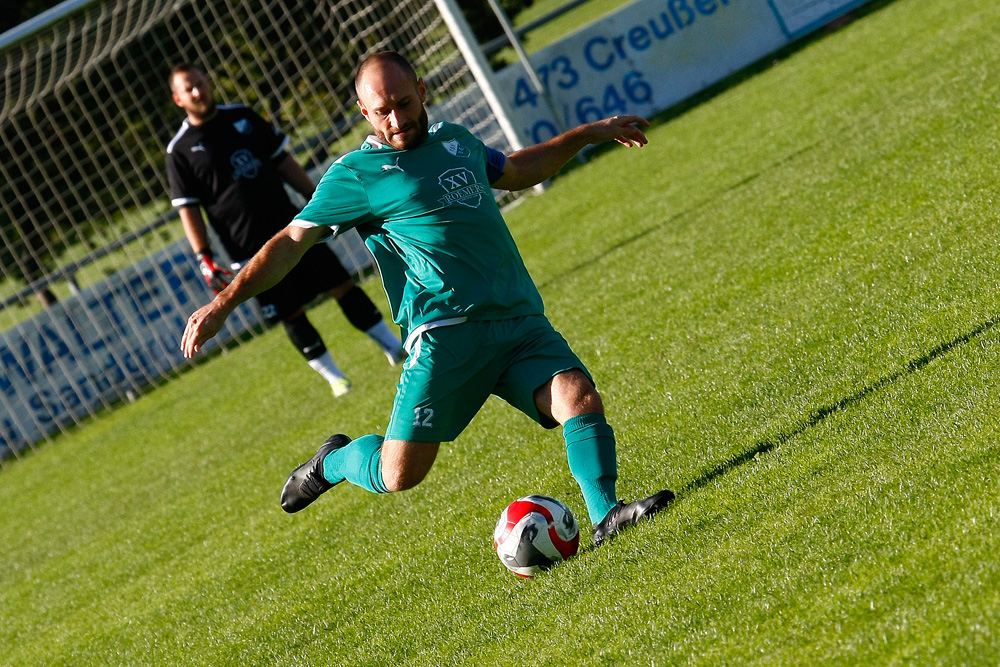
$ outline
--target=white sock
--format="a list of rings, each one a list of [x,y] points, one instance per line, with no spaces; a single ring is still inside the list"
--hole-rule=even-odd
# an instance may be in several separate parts
[[[334,361],[329,351],[325,351],[320,357],[308,361],[309,365],[329,382],[344,378],[346,377]]]
[[[386,354],[392,356],[397,354],[401,348],[401,342],[393,333],[388,326],[384,319],[364,332],[377,343]]]

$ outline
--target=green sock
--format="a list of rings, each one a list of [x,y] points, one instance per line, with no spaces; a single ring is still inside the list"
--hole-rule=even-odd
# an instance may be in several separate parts
[[[617,477],[616,444],[613,430],[602,413],[580,415],[567,420],[563,426],[563,434],[565,439],[570,471],[582,490],[592,524],[601,521],[617,502],[615,486]]]
[[[383,482],[381,470],[381,448],[384,437],[376,435],[366,435],[352,441],[346,446],[331,452],[326,456],[323,462],[324,477],[331,483],[337,483],[344,480],[374,493],[389,493]]]

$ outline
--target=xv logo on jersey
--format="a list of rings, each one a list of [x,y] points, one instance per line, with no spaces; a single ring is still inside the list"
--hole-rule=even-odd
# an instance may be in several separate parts
[[[444,206],[454,203],[459,203],[475,209],[480,205],[483,195],[488,193],[489,189],[477,182],[474,173],[465,167],[460,167],[447,170],[439,176],[439,183],[447,194],[439,200]]]
[[[247,119],[240,119],[233,123],[233,126],[239,134],[250,134],[252,131],[252,127],[250,123]]]
[[[256,178],[262,163],[252,152],[247,149],[241,149],[236,151],[231,155],[230,160],[234,170],[233,175],[233,180],[246,179],[252,179]]]

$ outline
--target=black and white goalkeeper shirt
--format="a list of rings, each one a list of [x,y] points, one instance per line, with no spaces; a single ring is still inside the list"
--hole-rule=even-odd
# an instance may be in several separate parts
[[[218,113],[208,122],[195,126],[185,120],[167,148],[167,168],[171,200],[173,207],[201,206],[233,261],[247,260],[278,231],[285,227],[298,211],[289,198],[277,168],[286,155],[285,148],[289,140],[280,130],[244,105],[218,106]]]

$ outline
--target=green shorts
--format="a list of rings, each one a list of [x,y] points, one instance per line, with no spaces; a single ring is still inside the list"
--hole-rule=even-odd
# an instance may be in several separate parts
[[[472,321],[430,329],[422,332],[413,347],[401,373],[392,413],[385,437],[389,439],[425,442],[447,442],[455,439],[479,411],[491,394],[497,395],[546,428],[558,426],[554,421],[539,414],[534,401],[534,392],[559,372],[578,369],[594,380],[563,337],[555,331],[546,317],[537,315],[503,320]]]

